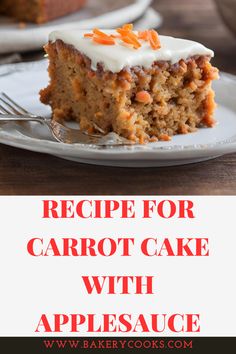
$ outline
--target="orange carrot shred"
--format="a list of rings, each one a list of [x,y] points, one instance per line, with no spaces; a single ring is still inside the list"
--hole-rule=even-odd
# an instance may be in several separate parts
[[[129,36],[124,37],[126,36],[122,37],[121,39],[123,42],[132,46],[136,49],[135,47],[136,47],[135,43],[132,41],[133,40],[128,37]]]
[[[134,40],[134,39],[127,35],[128,36],[125,36],[121,37],[121,40],[126,43],[132,46],[136,49],[140,48],[141,46],[142,45],[138,42]]]
[[[111,37],[116,39],[120,39],[121,37],[121,35],[117,34],[118,35],[112,34],[111,33]]]
[[[149,42],[152,48],[152,49],[156,50],[161,48],[161,46],[158,34],[155,30],[150,30],[149,33]]]
[[[121,36],[125,36],[129,34],[131,32],[122,28],[119,28],[116,30]]]
[[[114,39],[110,37],[110,39],[108,36],[108,38],[100,36],[93,36],[93,41],[100,44],[107,45],[113,45],[115,44],[115,40]]]
[[[125,30],[130,31],[134,30],[133,29],[133,24],[125,24],[125,26],[124,24],[122,28]]]
[[[141,46],[140,41],[139,43],[138,37],[135,33],[128,29],[128,28],[132,28],[130,27],[125,28],[125,26],[122,27],[124,28],[118,28],[117,31],[121,36],[120,40],[121,39],[124,42],[131,45],[136,49],[140,48]]]
[[[99,44],[108,45],[116,45],[116,38],[127,44],[131,46],[135,49],[139,49],[142,45],[140,40],[148,42],[153,50],[156,50],[161,48],[160,40],[158,34],[155,30],[147,30],[136,32],[133,31],[133,24],[125,24],[120,28],[116,29],[117,34],[108,34],[104,32],[97,28],[93,28],[93,33],[85,33],[84,36],[86,38],[91,38],[95,42]]]
[[[111,38],[111,36],[107,34],[96,28],[93,30],[93,32],[94,34],[100,37],[109,38]]]
[[[141,45],[136,34],[132,32],[131,31],[128,35],[128,37],[132,40],[135,45],[135,47],[140,48],[141,46]]]
[[[148,32],[150,31],[147,30],[145,31],[139,31],[138,34],[138,38],[146,41],[148,40]]]

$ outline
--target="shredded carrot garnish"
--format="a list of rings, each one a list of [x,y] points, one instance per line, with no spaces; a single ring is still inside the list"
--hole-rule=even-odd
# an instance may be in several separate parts
[[[128,36],[124,37],[122,37],[121,40],[125,43],[131,46],[136,49],[137,49],[141,46],[139,45],[138,45]]]
[[[138,38],[144,40],[144,41],[148,41],[151,46],[153,50],[156,50],[161,48],[161,46],[158,34],[155,30],[148,30],[144,31],[140,31],[138,34]]]
[[[115,41],[113,37],[112,36],[107,34],[96,28],[93,31],[93,33],[88,33],[84,34],[85,39],[86,38],[90,38],[96,43],[106,45],[115,45]]]
[[[156,50],[161,48],[161,46],[158,34],[155,30],[150,30],[148,36],[149,42],[152,48],[152,49]]]
[[[116,39],[120,39],[121,37],[121,35],[117,34],[118,35],[114,34],[111,34],[111,37]]]
[[[119,28],[116,30],[121,36],[120,40],[132,46],[136,49],[140,48],[141,47],[141,43],[140,43],[137,35],[132,31],[133,27],[133,25],[125,25],[121,28]]]
[[[108,45],[114,45],[115,43],[114,39],[112,38],[101,37],[97,36],[93,36],[93,41],[99,44]]]
[[[94,29],[93,30],[94,35],[96,35],[100,37],[106,38],[110,38],[110,35],[107,34],[96,28]]]
[[[133,29],[133,24],[126,24],[124,25],[123,26],[124,31],[125,30],[132,31]]]
[[[149,31],[147,30],[145,31],[139,31],[138,34],[138,38],[146,41],[148,40],[148,35]]]
[[[136,36],[133,32],[125,31],[119,29],[117,30],[121,35],[121,36],[120,40],[126,43],[131,45],[136,49],[140,48],[141,46],[141,44],[138,39],[137,34]]]
[[[112,35],[109,35],[96,28],[93,31],[94,36],[93,37],[93,41],[100,44],[107,45],[114,45],[115,43],[114,37],[113,39],[111,36]]]
[[[119,40],[135,49],[139,49],[142,45],[142,41],[148,42],[153,50],[157,50],[161,48],[161,45],[158,34],[155,30],[148,30],[136,32],[133,31],[133,24],[126,24],[119,28],[116,29],[117,34],[107,34],[97,28],[93,29],[93,33],[88,33],[84,34],[84,38],[91,38],[95,42],[99,44],[108,45],[114,45],[117,43],[116,40]]]
[[[121,38],[123,36],[125,36],[131,32],[122,28],[118,28],[118,29],[115,30],[120,34]]]

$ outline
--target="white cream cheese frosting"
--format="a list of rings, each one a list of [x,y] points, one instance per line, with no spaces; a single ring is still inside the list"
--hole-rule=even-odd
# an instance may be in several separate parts
[[[193,41],[166,36],[159,36],[161,44],[161,49],[153,50],[148,42],[142,41],[142,46],[138,49],[134,49],[123,44],[121,41],[117,40],[115,45],[103,45],[94,43],[90,38],[84,38],[84,34],[92,31],[77,30],[73,31],[55,31],[50,34],[49,39],[50,42],[54,42],[57,40],[61,40],[65,43],[71,45],[91,60],[92,69],[97,70],[97,64],[102,63],[105,70],[115,73],[119,72],[123,69],[128,66],[132,67],[137,66],[141,66],[145,68],[150,68],[155,61],[168,61],[172,64],[178,63],[181,59],[185,60],[196,55],[204,55],[212,57],[214,56],[214,52],[201,44]],[[116,31],[104,30],[104,32],[110,34]]]

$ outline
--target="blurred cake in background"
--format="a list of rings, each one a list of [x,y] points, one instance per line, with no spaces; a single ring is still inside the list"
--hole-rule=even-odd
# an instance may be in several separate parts
[[[86,0],[0,0],[0,13],[8,16],[13,17],[20,21],[39,23],[37,24],[44,23],[57,18],[77,11],[85,4]]]
[[[218,7],[220,13],[225,23],[231,30],[234,34],[235,36],[236,34],[236,0],[216,0],[216,3]]]

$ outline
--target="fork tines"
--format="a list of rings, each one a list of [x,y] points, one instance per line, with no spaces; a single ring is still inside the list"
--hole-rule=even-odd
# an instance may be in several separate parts
[[[0,114],[11,114],[20,115],[24,115],[26,114],[28,115],[31,114],[22,107],[11,99],[6,93],[2,92],[0,94]]]

